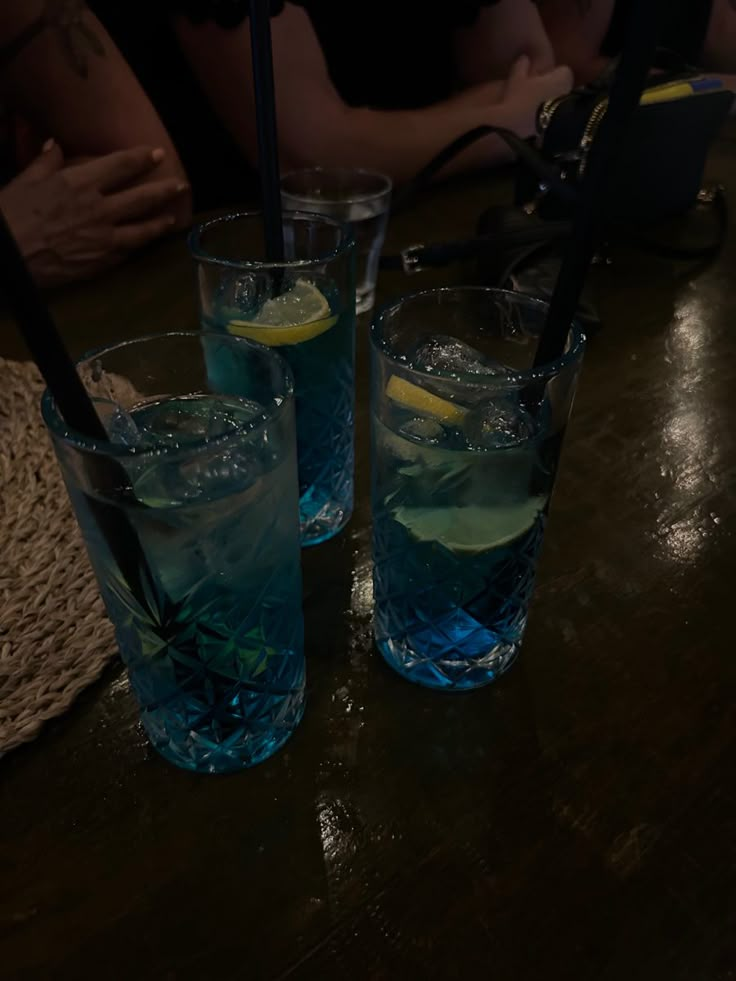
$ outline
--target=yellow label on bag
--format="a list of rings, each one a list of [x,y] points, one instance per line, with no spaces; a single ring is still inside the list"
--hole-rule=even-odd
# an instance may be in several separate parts
[[[640,102],[641,106],[671,101],[689,97],[697,94],[690,83],[674,83],[672,84],[649,90],[642,95]]]

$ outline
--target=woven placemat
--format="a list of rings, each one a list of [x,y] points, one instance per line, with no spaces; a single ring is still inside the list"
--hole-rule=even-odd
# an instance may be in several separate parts
[[[43,385],[34,365],[0,359],[0,755],[35,737],[45,720],[63,713],[81,690],[99,677],[106,663],[116,652],[112,627],[106,616],[55,457],[40,415],[39,403]]]

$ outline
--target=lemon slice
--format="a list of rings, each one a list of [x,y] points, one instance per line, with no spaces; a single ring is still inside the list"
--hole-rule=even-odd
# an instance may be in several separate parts
[[[415,411],[424,417],[428,417],[446,423],[461,425],[468,411],[465,407],[453,403],[429,392],[399,376],[395,375],[390,378],[386,387],[386,394],[391,400],[405,408]]]
[[[251,321],[231,320],[226,327],[231,334],[245,337],[268,346],[294,345],[313,339],[334,326],[338,318],[331,314],[328,300],[315,285],[303,279],[298,279],[289,291],[266,301]]]
[[[394,513],[394,518],[403,525],[415,540],[425,542],[438,541],[453,552],[477,554],[507,545],[530,530],[545,506],[545,498],[536,497],[516,504],[494,507],[470,506],[466,507],[426,508],[401,506]]]

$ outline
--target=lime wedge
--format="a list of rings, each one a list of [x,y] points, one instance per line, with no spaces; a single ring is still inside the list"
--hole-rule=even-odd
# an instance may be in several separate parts
[[[399,376],[395,375],[390,378],[386,387],[386,394],[388,398],[405,408],[416,411],[419,415],[454,425],[461,425],[468,411],[465,407],[458,405],[431,393]]]
[[[477,554],[509,544],[530,530],[545,506],[545,498],[535,497],[519,503],[496,507],[470,506],[466,507],[426,508],[401,506],[392,514],[416,540],[424,542],[438,541],[453,552]]]
[[[315,285],[300,278],[289,291],[266,301],[251,321],[231,320],[226,327],[230,333],[248,338],[268,346],[294,345],[310,340],[334,326],[338,318],[331,314],[328,300]]]

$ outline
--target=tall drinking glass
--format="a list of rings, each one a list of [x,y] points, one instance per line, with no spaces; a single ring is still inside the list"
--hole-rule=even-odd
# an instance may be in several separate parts
[[[43,397],[43,413],[140,709],[143,725],[155,749],[176,765],[201,772],[223,772],[253,765],[271,755],[285,742],[303,716],[304,670],[298,507],[292,377],[287,365],[273,352],[245,339],[194,332],[152,336],[101,349],[80,361],[79,373],[108,431],[110,442],[102,444],[68,429],[48,391]],[[226,374],[217,369],[223,359],[230,369]]]
[[[470,287],[436,290],[409,296],[382,310],[372,326],[373,546],[376,644],[386,661],[407,679],[432,687],[459,690],[486,685],[507,669],[518,652],[525,626],[549,504],[584,347],[583,334],[573,325],[563,357],[536,370],[532,366],[536,346],[547,312],[543,303],[509,292]]]
[[[281,263],[269,262],[264,258],[262,220],[258,213],[240,213],[218,218],[194,228],[189,243],[197,265],[202,327],[244,337],[276,349],[290,365],[295,378],[297,440],[302,545],[316,544],[337,534],[347,522],[353,509],[353,465],[355,296],[353,239],[345,226],[329,218],[302,214],[285,215],[283,224],[286,259]]]
[[[281,197],[285,210],[307,212],[326,215],[350,225],[356,242],[356,312],[360,314],[373,309],[379,261],[388,222],[392,188],[392,179],[382,174],[360,169],[315,167],[291,172],[283,176],[281,182]]]

